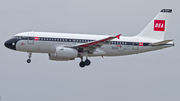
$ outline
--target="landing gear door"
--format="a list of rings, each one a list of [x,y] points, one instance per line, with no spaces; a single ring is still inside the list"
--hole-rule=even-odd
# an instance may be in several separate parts
[[[34,44],[34,34],[30,33],[28,35],[28,44]]]
[[[136,38],[134,38],[133,41],[133,45],[132,49],[134,50],[138,50],[139,46],[139,40]]]

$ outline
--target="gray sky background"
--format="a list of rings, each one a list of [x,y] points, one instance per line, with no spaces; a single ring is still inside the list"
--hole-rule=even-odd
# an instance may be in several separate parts
[[[180,101],[180,52],[179,54],[180,47],[179,42],[180,33],[179,23],[180,13],[179,0],[87,0],[13,0],[0,0],[0,36],[1,34],[0,47],[1,52],[0,61],[0,95],[2,101]],[[28,55],[27,53],[14,51],[8,49],[4,47],[4,42],[16,34],[21,32],[30,31],[56,32],[79,33],[97,34],[104,35],[104,34],[115,35],[120,33],[125,36],[132,36],[138,34],[156,15],[162,8],[172,8],[173,12],[170,20],[166,34],[165,39],[174,39],[175,47],[173,47],[161,50],[134,55],[115,57],[107,57],[103,58],[99,57],[94,57],[90,58],[92,63],[89,67],[81,68],[79,66],[80,58],[73,61],[64,62],[48,61],[48,54],[33,54],[32,59],[32,63],[28,64],[26,62]]]

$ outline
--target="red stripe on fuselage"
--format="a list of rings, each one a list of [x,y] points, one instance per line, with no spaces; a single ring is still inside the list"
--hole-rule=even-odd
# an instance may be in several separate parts
[[[143,46],[143,42],[139,42],[139,46]]]
[[[39,37],[34,37],[35,42],[36,41],[39,41]]]

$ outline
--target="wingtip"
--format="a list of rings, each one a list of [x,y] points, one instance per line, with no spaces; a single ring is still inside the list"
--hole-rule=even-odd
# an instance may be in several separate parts
[[[121,34],[120,34],[116,36],[119,40],[121,35]]]

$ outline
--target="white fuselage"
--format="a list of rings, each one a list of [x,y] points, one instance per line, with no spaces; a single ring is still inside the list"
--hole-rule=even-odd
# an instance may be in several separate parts
[[[74,46],[79,44],[86,43],[92,41],[94,41],[108,37],[107,35],[98,35],[78,34],[56,33],[38,32],[24,32],[26,33],[22,33],[15,35],[16,37],[18,36],[22,37],[22,39],[17,42],[16,45],[16,50],[19,51],[27,52],[44,53],[55,53],[55,47]],[[102,46],[98,48],[96,48],[96,50],[93,54],[89,54],[89,56],[117,56],[135,54],[149,51],[156,50],[168,47],[173,46],[173,43],[169,42],[169,44],[162,45],[158,46],[152,46],[148,44],[152,44],[151,43],[160,41],[162,40],[149,39],[139,38],[135,36],[133,37],[125,37],[121,36],[120,39],[114,39],[108,44]],[[33,40],[27,39],[28,40],[23,40],[23,36],[24,37],[33,37]]]

